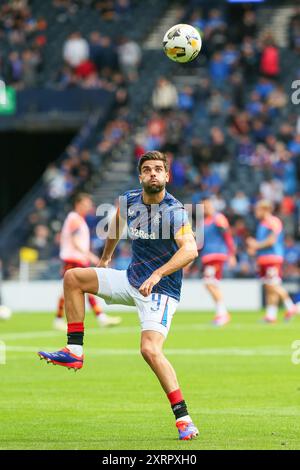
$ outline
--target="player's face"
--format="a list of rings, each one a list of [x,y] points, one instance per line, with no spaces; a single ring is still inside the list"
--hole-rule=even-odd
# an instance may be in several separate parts
[[[165,188],[166,184],[169,180],[169,175],[164,166],[164,162],[157,160],[146,161],[142,166],[141,171],[139,178],[141,184],[143,188],[146,193],[152,194],[160,192]]]

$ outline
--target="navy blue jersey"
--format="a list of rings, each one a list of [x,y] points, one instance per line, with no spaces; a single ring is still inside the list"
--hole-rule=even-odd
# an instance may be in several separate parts
[[[184,227],[189,227],[188,215],[181,203],[166,191],[164,199],[158,204],[145,205],[142,196],[142,189],[128,191],[120,198],[120,215],[127,223],[129,236],[132,240],[132,259],[127,271],[128,280],[131,285],[138,289],[143,283],[154,271],[170,260],[178,249],[175,239],[176,233]],[[152,292],[167,295],[179,301],[182,282],[182,269],[162,278],[158,284],[153,287]]]

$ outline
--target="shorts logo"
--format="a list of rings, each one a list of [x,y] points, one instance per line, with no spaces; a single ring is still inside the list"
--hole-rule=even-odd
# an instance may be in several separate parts
[[[130,227],[130,233],[132,237],[132,238],[149,239],[156,239],[156,235],[155,232],[150,233],[150,234],[146,232],[143,230]]]
[[[266,276],[269,278],[277,277],[279,273],[277,267],[273,266],[275,267],[271,267],[267,268],[266,272]]]
[[[160,213],[157,213],[153,218],[153,224],[155,225],[159,225],[160,220],[161,216]]]

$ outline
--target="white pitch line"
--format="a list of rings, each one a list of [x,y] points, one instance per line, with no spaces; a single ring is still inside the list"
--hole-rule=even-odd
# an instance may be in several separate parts
[[[216,356],[288,356],[290,353],[289,349],[283,348],[276,348],[260,347],[258,348],[222,348],[184,349],[165,349],[166,355],[203,356],[215,355]],[[140,354],[139,350],[133,349],[123,349],[85,348],[85,354],[92,356],[119,356],[126,355],[128,356]],[[6,352],[29,353],[37,353],[38,348],[22,346],[6,346]],[[43,347],[43,350],[48,351],[54,350],[50,347]]]

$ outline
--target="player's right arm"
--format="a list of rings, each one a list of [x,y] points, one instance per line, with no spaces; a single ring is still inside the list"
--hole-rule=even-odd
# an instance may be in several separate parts
[[[272,247],[277,241],[278,237],[278,236],[282,230],[282,224],[280,220],[278,219],[273,218],[269,223],[269,232],[267,236],[264,240],[260,240],[260,241],[252,237],[248,237],[246,241],[248,248],[250,252],[254,252],[254,254],[259,250]]]
[[[83,250],[82,249],[80,242],[80,238],[76,230],[75,232],[71,234],[71,238],[73,247],[78,251],[80,252],[85,256],[86,256],[91,263],[96,264],[99,262],[99,258],[92,252],[90,251],[86,252]]]
[[[231,232],[229,223],[227,219],[223,214],[219,213],[216,218],[216,224],[220,231],[221,231],[222,235],[227,247],[228,251],[228,263],[231,268],[234,268],[236,265],[236,250],[233,238]]]
[[[119,241],[122,235],[125,225],[126,227],[126,222],[124,218],[120,216],[120,211],[119,206],[116,212],[111,221],[109,225],[108,231],[108,235],[106,239],[104,249],[98,267],[107,267],[111,261],[112,256]]]

